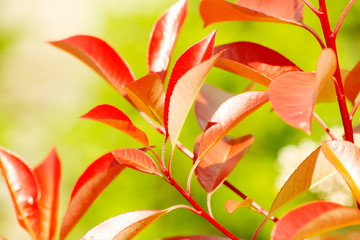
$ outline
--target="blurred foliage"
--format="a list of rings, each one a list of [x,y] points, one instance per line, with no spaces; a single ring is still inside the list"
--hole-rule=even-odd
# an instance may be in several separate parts
[[[106,152],[117,148],[128,147],[138,147],[137,143],[110,127],[86,120],[76,120],[79,116],[98,104],[107,103],[117,106],[131,117],[135,124],[148,133],[152,144],[157,146],[157,152],[161,149],[162,137],[147,125],[125,100],[104,81],[94,73],[86,69],[86,73],[78,75],[85,78],[79,86],[71,76],[74,69],[85,69],[86,67],[75,61],[69,56],[51,49],[56,55],[50,59],[44,59],[47,63],[56,65],[58,57],[69,63],[55,67],[61,68],[56,78],[64,82],[49,88],[51,97],[39,106],[20,106],[21,101],[7,101],[4,96],[14,98],[21,97],[23,91],[40,91],[31,83],[34,79],[26,79],[31,84],[25,89],[18,85],[17,96],[5,95],[3,67],[10,64],[0,64],[0,87],[2,119],[0,123],[0,143],[21,155],[33,165],[41,160],[49,147],[55,145],[62,160],[63,176],[60,216],[64,213],[72,186],[85,167]],[[243,122],[232,132],[233,137],[252,133],[255,137],[255,143],[228,180],[268,210],[276,193],[274,183],[278,172],[274,163],[279,149],[288,144],[297,144],[301,139],[309,137],[283,123],[268,105],[258,111]],[[190,0],[188,16],[174,52],[173,62],[187,48],[204,37],[214,29],[218,29],[216,44],[221,44],[237,41],[250,41],[262,44],[283,54],[307,71],[314,71],[320,50],[317,43],[307,31],[296,27],[273,23],[233,22],[217,24],[204,28],[198,12],[199,0]],[[71,233],[68,239],[79,239],[88,230],[106,219],[124,212],[143,209],[163,209],[175,204],[185,203],[179,194],[164,182],[153,176],[149,176],[127,169],[109,186]],[[129,64],[138,78],[146,74],[147,43],[153,24],[163,11],[176,1],[159,1],[156,10],[152,9],[118,14],[117,9],[102,7],[96,17],[101,17],[99,29],[90,33],[102,38],[115,48]],[[140,240],[187,234],[219,234],[219,232],[202,219],[185,210],[176,210],[157,221],[136,238]],[[215,193],[212,201],[216,218],[238,236],[248,240],[264,217],[245,208],[228,216],[223,206],[226,200],[239,198],[226,188],[221,188]],[[355,4],[345,21],[339,35],[338,41],[340,61],[344,69],[351,69],[360,58],[360,28],[358,18],[360,11],[360,4]],[[245,89],[249,81],[238,76],[214,68],[205,81],[235,93]],[[7,62],[10,57],[4,50],[17,43],[19,37],[24,42],[26,38],[20,34],[14,34],[11,30],[3,31],[0,25],[0,62]],[[321,117],[331,126],[341,124],[338,111],[335,103],[320,104],[316,109]],[[184,145],[192,151],[194,140],[199,132],[193,113],[186,122],[186,126],[180,138]],[[175,176],[184,184],[192,162],[177,151],[174,163]],[[332,22],[336,21],[347,1],[328,1]],[[313,14],[305,9],[305,22],[319,32],[320,26]],[[5,236],[11,236],[7,229],[9,222],[0,209],[0,232]],[[193,186],[195,198],[205,204],[205,193],[194,179]],[[315,121],[313,125],[313,139],[318,141],[325,134]],[[267,239],[273,223],[268,223],[258,239]],[[304,199],[315,199],[314,194],[307,194],[289,206],[294,206]],[[27,61],[33,71],[45,71],[38,65],[31,67],[32,61]],[[23,142],[21,151],[13,148],[16,141]],[[77,98],[66,101],[67,94],[77,95]],[[46,112],[46,117],[32,118],[41,112]],[[20,128],[27,130],[20,133],[12,128]],[[10,202],[10,198],[0,197],[5,200]],[[51,72],[46,75],[51,78]],[[7,194],[1,190],[1,195]]]

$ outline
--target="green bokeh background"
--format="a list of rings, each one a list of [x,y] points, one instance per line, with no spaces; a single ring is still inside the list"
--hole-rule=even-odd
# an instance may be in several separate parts
[[[132,1],[116,0],[96,1],[70,0],[49,2],[38,0],[31,3],[24,0],[17,4],[4,0],[0,0],[0,84],[0,144],[22,156],[30,166],[35,166],[55,146],[61,158],[63,174],[62,178],[60,220],[64,213],[72,187],[86,166],[106,152],[117,148],[140,147],[136,142],[114,129],[96,122],[77,119],[96,105],[105,103],[115,105],[129,115],[136,125],[148,133],[151,143],[160,151],[162,139],[115,90],[87,67],[71,56],[46,44],[47,40],[57,40],[76,34],[88,34],[97,36],[105,40],[118,51],[131,67],[138,79],[147,73],[146,64],[147,44],[154,21],[176,1]],[[325,133],[315,121],[311,137],[283,123],[268,104],[238,125],[231,133],[234,137],[252,133],[255,137],[255,143],[228,180],[268,210],[277,191],[274,184],[278,171],[275,162],[279,149],[288,144],[298,144],[301,139],[308,138],[318,141]],[[207,35],[214,29],[218,29],[216,45],[237,41],[252,41],[274,49],[298,64],[303,70],[314,71],[321,50],[316,41],[309,33],[298,27],[276,23],[232,22],[217,24],[204,28],[198,9],[200,0],[190,0],[188,15],[174,52],[173,62],[187,48]],[[98,199],[70,234],[68,239],[78,239],[94,226],[109,218],[125,212],[144,209],[163,209],[176,204],[185,203],[178,193],[157,177],[139,173],[129,169],[120,174]],[[175,210],[157,221],[135,238],[141,240],[189,234],[205,234],[222,235],[202,219],[186,210]],[[220,188],[213,196],[213,210],[216,218],[239,237],[249,239],[264,217],[245,208],[229,216],[223,208],[225,200],[240,199],[226,188]],[[343,25],[338,38],[339,59],[343,69],[351,69],[360,58],[360,4],[356,3]],[[5,183],[0,179],[0,233],[9,239],[28,239],[27,235],[17,224]],[[213,68],[206,81],[236,94],[242,90],[250,83],[247,79]],[[200,132],[192,112],[189,116],[180,138],[183,144],[192,151],[194,139]],[[183,186],[192,164],[182,153],[176,152],[173,168],[175,176]],[[325,103],[315,107],[319,114],[330,127],[341,123],[335,103]],[[328,1],[332,23],[336,22],[347,1]],[[320,33],[320,26],[313,14],[305,8],[305,22]],[[206,195],[194,179],[193,184],[194,197],[204,206]],[[268,222],[258,239],[268,239],[273,224]],[[311,194],[306,194],[285,209],[292,207],[302,201],[316,198]]]

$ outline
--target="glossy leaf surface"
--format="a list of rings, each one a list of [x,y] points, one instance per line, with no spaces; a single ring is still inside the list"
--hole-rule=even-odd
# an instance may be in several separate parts
[[[221,237],[217,236],[201,235],[194,235],[190,236],[184,236],[174,237],[162,239],[163,240],[229,240],[229,238]]]
[[[317,96],[316,79],[315,73],[303,72],[289,72],[273,80],[269,86],[270,101],[274,110],[285,122],[294,127],[302,130],[309,134],[311,133],[311,126],[313,111],[313,107]]]
[[[345,83],[345,89],[346,97],[354,104],[356,100],[358,97],[360,89],[360,60],[356,65],[350,72],[346,78]]]
[[[264,104],[269,100],[269,96],[267,91],[252,91],[242,93],[230,98],[220,106],[209,121],[201,139],[199,148],[198,157],[201,158],[219,141],[234,127],[242,120]]]
[[[187,12],[187,5],[188,5],[186,0],[180,0],[174,5],[170,8],[159,18],[155,24],[150,37],[150,41],[148,53],[148,66],[149,72],[157,73],[163,81],[165,76],[173,49],[185,19]]]
[[[170,211],[168,208],[164,210],[145,210],[125,213],[109,219],[98,225],[90,230],[81,240],[91,240],[95,239],[100,240],[106,240],[110,239],[115,240],[128,240],[132,239],[145,228],[158,218]]]
[[[45,240],[50,240],[54,239],[57,223],[59,203],[60,182],[61,172],[60,161],[54,148],[44,161],[34,169],[34,173],[37,178],[38,183],[39,187],[40,196],[38,200],[38,205],[40,217],[40,239]]]
[[[122,88],[126,85],[134,81],[134,75],[131,70],[128,66],[126,62],[116,53],[114,49],[101,39],[92,36],[82,35],[77,35],[63,40],[50,42],[53,45],[71,54],[79,59],[93,69],[112,85],[115,89],[122,93]]]
[[[91,205],[101,193],[113,180],[125,167],[117,162],[111,153],[107,153],[98,159],[89,166],[79,178],[76,183],[73,189],[68,207],[62,222],[60,237],[60,239],[64,239],[75,225],[85,213]]]
[[[116,160],[121,164],[125,166],[145,173],[157,175],[161,176],[161,174],[157,166],[151,157],[149,156],[144,152],[138,149],[133,149],[129,148],[127,149],[120,149],[112,151],[112,153]]]
[[[6,184],[10,192],[13,202],[18,220],[21,225],[34,239],[39,237],[40,225],[40,215],[38,210],[37,201],[39,195],[37,182],[35,177],[33,173],[25,163],[18,157],[9,151],[3,148],[0,148],[0,169],[3,176]]]
[[[139,142],[145,146],[148,146],[148,139],[146,134],[142,130],[138,129],[124,113],[117,108],[111,105],[104,104],[97,106],[81,117],[82,118],[88,119],[101,122],[111,126],[125,133]]]
[[[318,201],[316,202],[308,203],[291,211],[281,218],[273,230],[271,240],[298,240],[310,237],[324,232],[348,226],[356,225],[360,224],[360,211],[356,209],[330,202]]]
[[[270,216],[282,207],[289,202],[306,191],[312,188],[328,178],[332,176],[336,173],[336,169],[332,165],[326,158],[319,147],[308,156],[299,166],[292,174],[280,190],[272,204],[272,205],[269,211]]]
[[[236,3],[228,2],[224,0],[203,0],[200,5],[200,14],[204,21],[206,26],[213,23],[228,21],[263,21],[287,23],[298,25],[302,25],[303,17],[303,5],[301,0],[277,0],[273,1],[253,0],[241,0]]]
[[[196,97],[195,106],[195,113],[197,121],[200,127],[204,130],[207,124],[211,117],[216,111],[221,104],[231,97],[235,96],[234,95],[228,92],[209,84],[204,84],[201,88],[199,93]]]
[[[163,84],[161,80],[157,74],[151,73],[127,85],[124,89],[128,96],[131,100],[134,105],[141,111],[142,111],[163,125],[164,104],[165,96],[163,89]]]
[[[323,142],[322,147],[324,153],[327,158],[335,167],[343,177],[347,183],[351,190],[354,196],[358,203],[360,203],[360,151],[359,147],[352,143],[347,141],[339,141],[335,140],[333,141],[329,141]]]
[[[224,138],[211,148],[200,162],[196,169],[197,178],[203,188],[208,192],[214,192],[225,180],[235,167],[240,160],[245,154],[254,141],[254,137],[252,135],[248,135],[240,138],[234,139],[227,137]]]
[[[209,63],[214,63],[211,61],[207,61],[212,57],[215,38],[215,31],[202,40],[192,46],[181,55],[176,62],[170,77],[165,99],[164,110],[164,122],[168,135],[170,136],[169,130],[174,131],[171,138],[172,142],[177,138],[180,131],[180,129],[172,129],[173,126],[169,126],[169,118],[173,118],[175,122],[171,124],[173,125],[176,123],[177,127],[181,126],[187,114],[190,102],[195,96],[192,96],[198,87],[199,89],[202,82],[207,73],[210,69]],[[175,101],[173,97],[175,86],[177,86],[180,78],[191,69],[196,68],[198,69],[193,70],[184,77],[176,92]],[[177,95],[183,95],[187,96],[187,103],[177,103],[179,96]],[[185,116],[177,114],[177,116],[173,116],[169,111],[179,111],[179,108],[182,109],[182,114],[186,113]],[[174,102],[180,106],[172,106],[170,109],[170,102]],[[189,83],[193,86],[189,89],[182,89],[188,87]],[[199,65],[206,60],[207,62],[200,67]],[[194,78],[194,83],[190,82],[191,78]],[[182,119],[176,120],[179,116]]]
[[[249,42],[236,42],[228,44],[222,45],[215,47],[215,53],[227,49],[224,53],[215,65],[215,66],[252,80],[262,85],[267,87],[273,79],[285,73],[293,71],[300,71],[300,69],[292,62],[277,52],[273,50],[258,44]]]

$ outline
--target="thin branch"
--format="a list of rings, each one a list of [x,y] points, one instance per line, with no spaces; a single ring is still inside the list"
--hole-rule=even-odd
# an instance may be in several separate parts
[[[304,24],[300,25],[300,26],[307,30],[315,37],[322,49],[327,47],[326,46],[325,44],[321,38],[317,33],[317,32],[307,25],[305,24]]]
[[[333,140],[337,140],[337,138],[335,136],[327,126],[325,122],[324,122],[314,111],[313,116],[318,122],[327,133],[330,137]]]
[[[318,9],[317,9],[307,0],[302,0],[302,1],[306,6],[307,4],[307,8],[308,6],[311,11],[312,11],[317,15],[321,14]]]
[[[360,104],[360,98],[358,99],[357,99],[350,114],[350,119],[352,120]]]
[[[209,214],[213,219],[214,217],[212,212],[211,201],[212,195],[213,193],[211,192],[207,194],[207,206]]]
[[[352,6],[355,2],[355,0],[350,0],[340,17],[334,30],[332,34],[334,38],[336,38],[340,28],[343,22],[345,17],[347,16],[348,12]]]

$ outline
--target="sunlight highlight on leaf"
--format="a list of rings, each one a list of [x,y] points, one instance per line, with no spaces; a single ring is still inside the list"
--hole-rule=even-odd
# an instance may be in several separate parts
[[[230,200],[225,203],[225,208],[228,213],[231,214],[235,211],[242,208],[251,208],[253,203],[253,200],[250,198],[248,198],[242,201],[232,200]]]
[[[324,232],[341,228],[348,226],[356,225],[360,224],[360,211],[356,209],[340,205],[335,203],[322,201],[318,201],[316,202],[308,203],[289,212],[282,217],[276,225],[272,232],[271,240],[298,240],[310,237]]]

